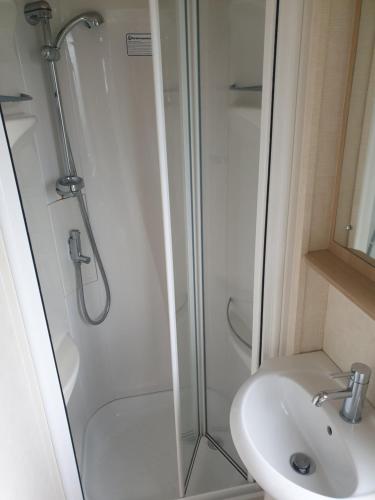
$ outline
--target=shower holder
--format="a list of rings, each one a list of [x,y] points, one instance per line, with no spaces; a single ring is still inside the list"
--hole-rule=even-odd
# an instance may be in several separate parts
[[[47,61],[58,61],[60,58],[60,51],[58,48],[46,45],[44,46],[43,46],[41,50],[41,57]]]
[[[82,177],[76,176],[64,176],[59,178],[56,182],[56,192],[63,198],[75,196],[80,193],[84,186],[84,181]]]

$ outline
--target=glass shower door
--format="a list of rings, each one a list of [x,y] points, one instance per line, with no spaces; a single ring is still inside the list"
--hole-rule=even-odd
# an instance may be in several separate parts
[[[267,217],[259,200],[267,196],[257,185],[265,186],[268,173],[267,160],[260,161],[262,107],[266,101],[264,114],[271,112],[271,80],[263,82],[264,46],[267,1],[258,0],[149,0],[159,15],[154,27],[160,35],[161,68],[156,85],[157,94],[163,94],[162,117],[158,124],[165,135],[163,147],[167,162],[160,154],[161,171],[168,184],[168,193],[164,193],[164,202],[168,207],[165,223],[170,235],[174,266],[170,273],[174,282],[170,312],[173,318],[171,332],[176,337],[179,381],[175,384],[176,423],[182,428],[178,433],[183,474],[186,486],[196,456],[190,489],[198,463],[202,465],[201,456],[205,455],[206,476],[215,475],[215,486],[204,484],[205,491],[213,490],[221,480],[226,488],[251,482],[232,442],[229,426],[230,407],[235,393],[257,366],[257,348],[252,349],[253,339],[259,340],[260,311],[254,309],[254,295],[260,293],[254,278],[263,265],[263,255],[256,255],[256,222]],[[218,479],[215,459],[206,449],[213,450],[223,461],[222,473]],[[268,56],[267,64],[273,64],[272,58]],[[261,94],[265,82],[267,93]]]
[[[178,354],[180,421],[180,438],[183,480],[186,488],[200,434],[198,407],[197,344],[196,335],[196,319],[194,285],[194,271],[191,173],[190,125],[187,62],[186,25],[185,1],[159,0],[160,33],[163,79],[164,110],[167,153],[169,193],[171,220],[176,325]]]
[[[198,40],[199,61],[201,156],[200,170],[201,174],[202,222],[203,243],[202,247],[204,312],[204,324],[207,433],[219,448],[230,457],[245,474],[245,469],[233,444],[229,427],[229,417],[232,400],[241,384],[249,377],[252,370],[253,314],[256,226],[258,214],[258,181],[261,174],[260,159],[263,71],[263,49],[265,33],[266,2],[262,0],[198,0],[199,13]]]

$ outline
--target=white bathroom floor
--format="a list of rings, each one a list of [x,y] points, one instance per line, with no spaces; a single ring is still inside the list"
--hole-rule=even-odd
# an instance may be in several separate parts
[[[83,471],[82,471],[85,500],[174,500],[178,498],[176,454],[172,391],[158,393],[121,399],[112,402],[98,410],[89,422],[85,438]],[[218,450],[208,447],[208,440],[202,437],[198,450],[190,480],[187,495],[192,495],[247,484],[245,480]]]
[[[187,495],[191,496],[207,492],[219,490],[247,484],[247,480],[241,475],[217,449],[210,447],[207,438],[202,437],[195,460],[193,469],[188,486]]]

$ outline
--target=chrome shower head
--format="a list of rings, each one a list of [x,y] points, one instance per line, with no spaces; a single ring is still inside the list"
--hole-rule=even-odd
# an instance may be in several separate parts
[[[24,8],[24,13],[26,21],[30,24],[34,26],[38,24],[42,21],[46,21],[52,18],[52,10],[48,2],[42,0],[38,1],[27,3]]]
[[[96,12],[89,12],[81,15],[82,21],[86,23],[87,27],[90,28],[99,27],[104,21],[103,17],[98,13]]]
[[[42,54],[44,58],[51,61],[55,61],[59,59],[59,50],[68,33],[78,24],[84,24],[88,29],[99,27],[104,21],[103,17],[98,13],[94,11],[79,14],[68,22],[66,24],[57,35],[54,43],[51,42],[50,37],[50,28],[49,21],[52,17],[52,10],[48,2],[43,0],[27,3],[24,8],[24,14],[27,22],[32,25],[36,25],[42,23],[48,35],[45,46],[42,50]],[[53,51],[51,54],[51,47]]]
[[[60,31],[56,37],[54,46],[58,49],[60,49],[61,45],[70,31],[79,24],[83,24],[90,29],[95,27],[99,27],[104,21],[103,17],[99,13],[95,12],[89,12],[80,14],[69,21]]]

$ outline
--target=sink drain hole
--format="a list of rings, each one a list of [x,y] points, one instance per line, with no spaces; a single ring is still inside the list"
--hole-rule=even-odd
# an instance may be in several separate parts
[[[302,475],[309,475],[313,473],[316,469],[314,461],[307,455],[303,453],[299,452],[293,454],[290,458],[290,464],[293,469],[298,473]]]

